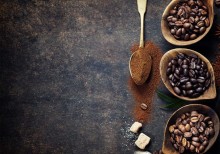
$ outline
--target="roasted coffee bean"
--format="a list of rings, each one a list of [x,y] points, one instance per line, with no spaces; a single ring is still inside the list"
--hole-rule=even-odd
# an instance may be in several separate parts
[[[192,137],[192,140],[196,142],[199,142],[199,137]]]
[[[204,118],[204,122],[207,122],[211,120],[212,119],[208,116]]]
[[[174,132],[174,126],[173,125],[169,127],[169,131],[170,133]]]
[[[191,111],[191,117],[198,117],[198,115],[199,115],[197,111]]]
[[[200,143],[198,142],[192,141],[192,145],[196,146],[194,147],[199,147],[200,145]]]
[[[213,125],[213,121],[212,123],[210,116],[205,116],[197,111],[191,111],[191,113],[188,112],[183,114],[178,118],[176,120],[176,124],[169,127],[170,137],[170,141],[173,145],[176,150],[180,153],[182,153],[183,149],[181,148],[184,148],[184,152],[188,153],[189,151],[198,153],[203,152],[208,145],[209,141],[209,140],[214,134],[214,130],[213,126],[208,126],[208,127],[205,125]]]
[[[179,88],[178,87],[174,87],[174,92],[179,95],[181,94],[181,92]]]
[[[185,129],[187,132],[190,131],[190,127],[191,128],[189,124],[186,124]]]
[[[213,127],[213,122],[212,121],[208,121],[208,125],[209,127]]]
[[[198,130],[194,127],[193,128],[192,126],[191,131],[194,136],[198,136],[199,134]]]
[[[178,12],[177,11],[173,9],[172,11],[171,9],[169,13],[172,15],[174,15]]]
[[[198,87],[196,90],[196,92],[201,93],[203,91],[202,87]]]
[[[195,34],[191,34],[190,37],[191,40],[193,40],[197,38],[197,35]]]
[[[148,109],[148,105],[144,103],[143,103],[140,105],[141,109],[146,110]]]
[[[203,21],[205,22],[205,26],[208,27],[209,27],[210,23],[209,19],[207,18]]]
[[[191,138],[192,137],[192,133],[190,132],[185,132],[184,135],[185,138]]]
[[[186,82],[186,89],[188,90],[192,88],[192,86],[191,82]]]
[[[206,30],[206,28],[205,27],[201,27],[199,30],[199,31],[202,35]]]
[[[207,69],[207,65],[196,55],[195,54],[187,55],[183,54],[179,54],[175,57],[168,63],[167,72],[166,72],[170,83],[173,88],[174,92],[178,95],[187,97],[194,98],[198,97],[203,94],[204,91],[209,88],[211,82],[210,81],[210,74]]]
[[[185,149],[183,146],[180,146],[179,149],[179,153],[184,153]]]
[[[203,142],[202,143],[203,146],[207,146],[209,142],[210,141],[206,140]]]
[[[187,146],[187,142],[186,138],[183,138],[182,140],[182,144],[185,148]]]
[[[192,117],[191,120],[191,122],[195,123],[198,122],[199,118],[198,120],[198,117]]]
[[[209,128],[209,132],[212,137],[215,133],[213,128],[211,128],[213,127]]]
[[[175,38],[179,40],[183,40],[187,41],[191,39],[196,39],[197,37],[205,32],[207,27],[210,25],[209,18],[208,20],[209,13],[207,8],[208,7],[203,4],[202,4],[200,0],[198,1],[190,0],[188,1],[182,0],[174,6],[169,12],[169,14],[167,17],[167,21],[170,28],[171,33]],[[174,27],[179,27],[178,30],[174,31]],[[198,28],[195,26],[202,27],[204,28]]]

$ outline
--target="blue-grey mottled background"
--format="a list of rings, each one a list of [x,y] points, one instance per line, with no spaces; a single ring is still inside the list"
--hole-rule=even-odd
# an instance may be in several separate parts
[[[139,42],[139,35],[140,19],[137,10],[136,0],[19,0],[0,0],[0,153],[4,154],[45,153],[104,154],[133,154],[135,150],[134,141],[136,137],[128,131],[134,120],[132,113],[135,102],[128,86],[129,75],[128,64],[132,44]],[[145,20],[145,39],[154,41],[164,52],[175,47],[166,42],[162,36],[160,28],[160,22],[163,11],[170,0],[148,0],[147,12]],[[145,125],[142,131],[151,137],[151,144],[146,148],[151,152],[161,148],[165,123],[172,112],[158,109],[163,103],[155,96],[153,104],[152,119],[149,124]],[[213,55],[218,51],[217,46],[219,40],[212,35],[214,28],[203,41],[189,48],[198,50],[210,59],[214,59]],[[210,153],[220,153],[220,138]],[[208,103],[219,112],[218,98]],[[220,8],[215,8],[216,12],[215,22],[220,24]],[[162,91],[167,92],[162,83],[161,85]]]

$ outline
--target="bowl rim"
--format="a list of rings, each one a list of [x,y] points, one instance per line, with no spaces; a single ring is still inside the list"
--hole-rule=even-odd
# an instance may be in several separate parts
[[[160,61],[159,69],[160,71],[160,76],[165,86],[169,91],[170,92],[175,96],[181,99],[188,101],[196,101],[201,100],[214,99],[216,96],[216,92],[215,79],[214,70],[209,60],[204,56],[198,52],[197,51],[186,48],[175,48],[166,52],[162,57]],[[165,59],[168,57],[173,58],[170,55],[173,53],[177,54],[178,53],[181,51],[184,51],[180,53],[184,53],[186,50],[186,52],[195,54],[196,55],[202,59],[204,61],[205,61],[208,67],[209,71],[211,75],[211,82],[209,87],[203,94],[196,98],[191,98],[183,96],[180,96],[175,93],[171,85],[168,83],[166,82],[168,81],[166,73],[166,69],[165,70],[163,69],[164,67],[167,68],[168,67],[164,65],[165,63]],[[214,88],[213,98],[204,97],[204,94],[208,95],[207,94],[207,90],[210,90],[210,88]],[[173,57],[175,57],[174,55]],[[165,79],[164,77],[165,75]]]

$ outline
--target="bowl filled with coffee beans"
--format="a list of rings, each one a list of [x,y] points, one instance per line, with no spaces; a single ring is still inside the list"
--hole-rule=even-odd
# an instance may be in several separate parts
[[[191,101],[210,99],[214,99],[216,96],[215,77],[213,68],[209,60],[199,53],[193,50],[184,48],[177,48],[169,51],[165,53],[161,59],[160,64],[160,74],[163,82],[168,90],[175,96],[184,100]]]
[[[183,153],[206,153],[211,147],[215,142],[218,136],[219,132],[219,119],[215,111],[209,107],[205,105],[199,104],[190,104],[192,105],[188,105],[184,106],[173,113],[173,114],[168,121],[164,132],[164,139],[162,151],[165,153],[170,153],[174,154]]]
[[[172,44],[179,46],[185,46],[193,44],[201,40],[209,31],[210,30],[213,23],[214,15],[213,4],[213,0],[172,0],[168,6],[166,8],[162,16],[161,25],[161,27],[162,33],[165,39]]]

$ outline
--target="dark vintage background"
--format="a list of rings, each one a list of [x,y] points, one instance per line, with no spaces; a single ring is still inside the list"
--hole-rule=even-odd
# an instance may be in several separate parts
[[[139,35],[140,19],[137,10],[136,0],[10,0],[0,0],[0,153],[5,154],[9,153],[16,154],[33,153],[37,154],[41,153],[108,154],[132,154],[137,149],[134,145],[135,136],[128,131],[134,120],[132,113],[135,102],[128,86],[129,75],[128,64],[132,44],[139,42]],[[147,12],[145,20],[146,27],[145,31],[146,39],[151,40],[161,48],[163,52],[176,47],[163,40],[160,28],[160,22],[163,11],[170,0],[148,0]],[[155,94],[151,121],[141,130],[152,138],[151,143],[147,149],[152,152],[161,148],[165,123],[173,111],[166,111],[159,108],[163,103]],[[216,44],[220,42],[213,34],[214,28],[200,43],[187,47],[199,51],[211,60],[214,60],[214,54],[219,52]],[[205,102],[220,113],[219,95],[216,100]],[[220,137],[209,153],[215,154],[220,153]],[[215,8],[215,23],[220,23],[220,8]],[[160,88],[167,92],[161,82]]]

